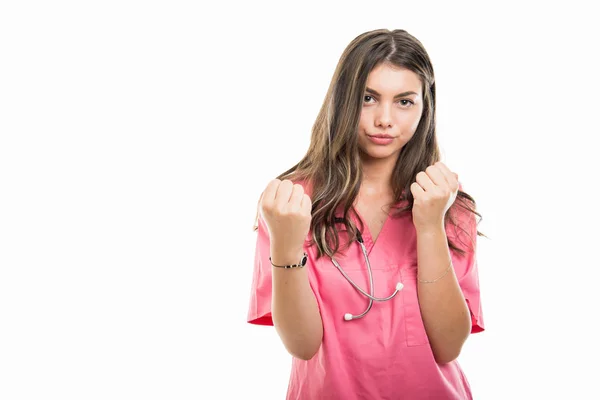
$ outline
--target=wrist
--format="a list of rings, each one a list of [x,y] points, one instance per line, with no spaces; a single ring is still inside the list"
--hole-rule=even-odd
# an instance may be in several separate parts
[[[304,253],[304,249],[295,250],[291,251],[272,249],[270,255],[271,259],[271,263],[279,266],[286,265],[298,264],[302,260]]]
[[[443,221],[442,223],[438,224],[425,225],[416,227],[416,231],[418,235],[435,235],[441,233],[445,233],[445,229]]]

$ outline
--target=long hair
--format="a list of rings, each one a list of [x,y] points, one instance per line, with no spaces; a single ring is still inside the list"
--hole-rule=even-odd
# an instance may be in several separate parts
[[[343,223],[351,239],[343,249],[347,249],[356,237],[356,227],[348,215],[349,211],[358,215],[352,206],[358,195],[362,180],[362,172],[358,141],[358,129],[367,79],[369,72],[381,63],[387,63],[393,66],[407,69],[417,74],[421,81],[424,105],[418,126],[413,136],[401,149],[392,174],[394,205],[402,201],[405,207],[398,207],[393,216],[412,211],[414,200],[409,186],[415,181],[417,173],[440,160],[440,152],[436,135],[436,97],[434,73],[431,61],[422,43],[404,30],[379,29],[363,33],[352,40],[341,55],[324,100],[312,129],[310,145],[305,156],[294,166],[276,177],[281,180],[286,179],[296,182],[307,182],[310,186],[312,204],[311,237],[310,245],[318,245],[317,259],[325,254],[332,257],[341,249],[334,217],[339,206],[343,209]],[[459,189],[456,200],[445,215],[444,225],[450,223],[463,232],[467,232],[466,227],[457,225],[451,211],[459,207],[482,218],[476,210],[475,200],[465,192]],[[460,253],[465,253],[448,239],[449,247]],[[258,228],[258,209],[253,230]],[[486,236],[476,230],[478,236]]]

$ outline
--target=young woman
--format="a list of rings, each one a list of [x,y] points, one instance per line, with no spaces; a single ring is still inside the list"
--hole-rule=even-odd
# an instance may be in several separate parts
[[[357,36],[343,52],[313,129],[309,151],[299,163],[268,183],[259,200],[256,229],[258,233],[248,323],[273,326],[293,359],[287,399],[472,399],[469,384],[456,359],[469,334],[484,330],[476,258],[477,230],[475,200],[463,191],[457,175],[441,162],[435,131],[435,93],[434,72],[428,55],[421,42],[403,30],[375,30]]]

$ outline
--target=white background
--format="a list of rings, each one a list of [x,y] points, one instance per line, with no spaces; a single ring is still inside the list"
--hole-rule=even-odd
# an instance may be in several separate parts
[[[434,64],[438,97],[438,133],[446,164],[458,174],[467,192],[476,199],[483,219],[479,227],[491,239],[479,238],[478,256],[486,332],[470,336],[459,359],[477,399],[597,398],[598,332],[597,328],[598,228],[598,99],[597,22],[592,11],[574,0],[555,7],[542,3],[373,2],[304,3],[221,2],[212,4],[171,1],[37,2],[1,2],[0,13],[0,399],[284,399],[291,363],[273,328],[246,324],[256,236],[252,229],[258,197],[270,179],[294,165],[307,150],[311,128],[340,55],[351,39],[368,30],[404,28],[423,42]]]

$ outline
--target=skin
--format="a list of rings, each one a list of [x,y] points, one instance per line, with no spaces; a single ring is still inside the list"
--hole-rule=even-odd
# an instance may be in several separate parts
[[[423,108],[421,85],[419,77],[410,70],[402,69],[385,64],[380,64],[371,71],[368,77],[366,87],[358,130],[358,141],[361,152],[363,178],[363,194],[369,196],[391,192],[390,178],[398,155],[405,144],[413,137],[419,122]],[[378,133],[389,134],[395,138],[390,145],[378,145],[369,140],[367,135]],[[395,94],[410,91],[417,93],[394,99]],[[381,95],[370,93],[369,89],[374,90]]]
[[[440,364],[447,363],[457,358],[471,330],[470,313],[452,267],[448,270],[451,259],[444,226],[444,216],[456,198],[458,190],[458,175],[450,170],[444,163],[438,161],[417,174],[415,183],[409,187],[414,197],[413,220],[417,235],[417,253],[419,280],[436,281],[432,283],[418,283],[419,302],[423,321],[435,359]],[[373,69],[368,76],[358,132],[358,137],[364,177],[359,196],[364,207],[378,207],[384,199],[390,199],[392,191],[390,179],[400,150],[413,136],[420,120],[423,108],[421,82],[417,74],[409,70],[382,63]],[[385,145],[374,144],[366,135],[378,133],[390,134],[394,137],[392,143]],[[396,96],[408,91],[415,93]]]
[[[380,95],[366,92],[358,131],[364,180],[359,195],[363,207],[379,207],[382,199],[389,200],[391,191],[390,177],[400,150],[413,136],[422,113],[421,84],[417,75],[408,70],[395,68],[382,64],[371,71],[367,83],[368,88],[376,90]],[[417,244],[419,279],[433,280],[445,273],[450,262],[450,256],[442,218],[455,198],[458,188],[458,176],[439,162],[416,175],[418,180],[410,187],[414,197],[413,220],[417,234]],[[306,269],[289,269],[273,268],[273,296],[272,315],[275,327],[285,347],[295,357],[308,360],[314,356],[322,343],[323,327],[316,300],[309,284]],[[441,279],[432,284],[418,283],[419,302],[423,320],[436,361],[442,364],[456,359],[471,329],[468,309],[452,268]],[[311,199],[304,193],[301,185],[275,179],[271,181],[261,196],[260,207],[271,236],[271,262],[277,265],[297,263],[303,253],[302,246],[310,224]],[[366,134],[387,133],[394,136],[393,143],[384,146],[370,142]],[[394,99],[395,94],[411,90],[416,93]]]

